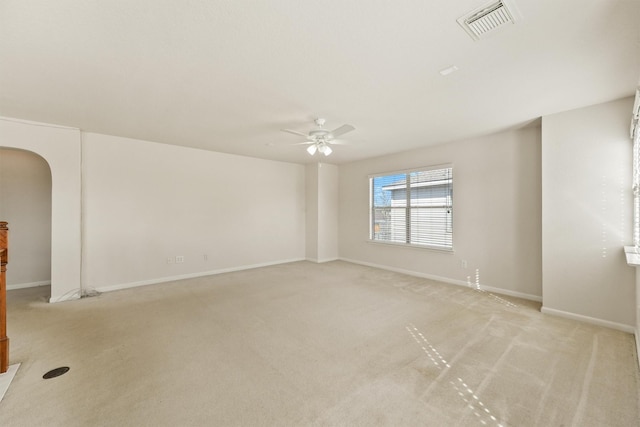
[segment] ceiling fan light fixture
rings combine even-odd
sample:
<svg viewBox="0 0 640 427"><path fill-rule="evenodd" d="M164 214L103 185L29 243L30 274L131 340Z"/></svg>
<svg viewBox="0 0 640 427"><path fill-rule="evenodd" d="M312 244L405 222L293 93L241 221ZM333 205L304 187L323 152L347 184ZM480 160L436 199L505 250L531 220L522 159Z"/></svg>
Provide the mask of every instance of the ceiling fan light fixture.
<svg viewBox="0 0 640 427"><path fill-rule="evenodd" d="M342 143L335 140L336 137L341 136L356 129L351 125L345 124L331 131L323 128L326 119L318 118L314 121L317 127L305 134L296 130L286 129L281 129L282 131L307 138L307 142L299 143L294 145L309 145L306 150L312 157L318 151L326 156L329 156L333 151L329 144Z"/></svg>

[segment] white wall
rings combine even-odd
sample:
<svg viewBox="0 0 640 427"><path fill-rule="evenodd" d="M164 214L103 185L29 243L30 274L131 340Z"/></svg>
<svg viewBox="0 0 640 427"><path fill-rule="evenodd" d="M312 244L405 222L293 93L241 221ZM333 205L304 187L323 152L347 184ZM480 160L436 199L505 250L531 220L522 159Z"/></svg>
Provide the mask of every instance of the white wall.
<svg viewBox="0 0 640 427"><path fill-rule="evenodd" d="M52 196L51 219L52 223L51 246L51 301L53 302L80 297L81 245L81 192L80 131L76 129L60 127L45 124L16 121L12 119L0 118L0 147L15 148L31 151L39 155L49 163L52 177ZM10 236L10 246L12 241Z"/></svg>
<svg viewBox="0 0 640 427"><path fill-rule="evenodd" d="M319 181L318 163L312 163L306 165L305 171L306 175L306 183L305 187L306 201L306 238L305 242L306 252L306 259L310 261L318 262L318 248L319 232L318 225Z"/></svg>
<svg viewBox="0 0 640 427"><path fill-rule="evenodd" d="M563 315L599 321L624 329L625 324L630 331L635 323L634 304L634 269L626 265L623 246L632 242L632 199L631 188L632 146L629 136L630 114L634 99L625 99L544 117L542 126L543 242L543 311Z"/></svg>
<svg viewBox="0 0 640 427"><path fill-rule="evenodd" d="M504 293L540 300L542 295L541 260L541 196L540 127L529 127L521 130L500 133L480 138L441 145L343 165L339 169L340 194L339 199L340 258L353 261L440 279L457 284L476 283L476 271L480 285L486 288L496 288ZM368 175L449 163L453 164L454 192L453 253L388 245L368 242L369 230L369 186ZM467 268L463 268L462 260L467 261Z"/></svg>
<svg viewBox="0 0 640 427"><path fill-rule="evenodd" d="M315 262L325 262L338 259L338 214L339 210L338 199L338 166L321 163L313 163L306 166L306 204L307 210L306 223L307 227L306 238L306 259Z"/></svg>
<svg viewBox="0 0 640 427"><path fill-rule="evenodd" d="M319 234L318 247L318 260L321 262L334 260L338 258L338 235L339 223L338 219L339 205L339 170L337 166L328 164L318 164L318 179L319 183L318 194L318 230Z"/></svg>
<svg viewBox="0 0 640 427"><path fill-rule="evenodd" d="M8 289L49 284L51 279L51 174L48 163L41 157L32 152L14 149L0 149L0 219L10 222L10 267L7 271L7 285Z"/></svg>
<svg viewBox="0 0 640 427"><path fill-rule="evenodd" d="M83 137L83 169L84 257L83 282L86 289L106 290L257 266L305 259L305 171L303 165L263 160L86 132ZM184 263L167 264L167 258L184 255Z"/></svg>

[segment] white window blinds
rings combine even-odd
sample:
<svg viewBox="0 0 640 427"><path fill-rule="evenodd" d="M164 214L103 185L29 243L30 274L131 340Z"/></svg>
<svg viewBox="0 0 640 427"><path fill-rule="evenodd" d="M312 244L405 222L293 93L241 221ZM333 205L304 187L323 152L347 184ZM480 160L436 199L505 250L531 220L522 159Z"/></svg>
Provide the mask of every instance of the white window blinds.
<svg viewBox="0 0 640 427"><path fill-rule="evenodd" d="M438 168L396 173L377 176L370 178L371 199L371 227L370 240L394 243L423 246L440 249L452 250L452 228L453 208L452 204L453 188L453 175L451 167Z"/></svg>

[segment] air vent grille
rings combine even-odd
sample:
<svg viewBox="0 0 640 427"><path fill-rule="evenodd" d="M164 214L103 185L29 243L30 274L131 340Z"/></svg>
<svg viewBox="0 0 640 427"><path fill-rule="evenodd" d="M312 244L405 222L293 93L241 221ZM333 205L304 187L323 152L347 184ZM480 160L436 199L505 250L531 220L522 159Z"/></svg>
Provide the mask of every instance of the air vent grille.
<svg viewBox="0 0 640 427"><path fill-rule="evenodd" d="M457 21L462 27L475 41L485 37L508 24L513 24L519 19L519 15L513 4L508 4L505 0L501 0L484 6L471 12L460 18Z"/></svg>

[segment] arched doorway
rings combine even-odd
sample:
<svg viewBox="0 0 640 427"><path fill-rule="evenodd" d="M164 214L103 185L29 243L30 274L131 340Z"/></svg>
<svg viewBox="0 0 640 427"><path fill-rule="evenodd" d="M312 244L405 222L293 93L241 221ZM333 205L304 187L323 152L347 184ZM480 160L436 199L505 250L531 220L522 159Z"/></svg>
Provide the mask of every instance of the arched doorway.
<svg viewBox="0 0 640 427"><path fill-rule="evenodd" d="M0 117L0 148L14 148L32 152L42 157L49 165L51 176L51 292L50 303L80 298L81 288L82 227L81 220L81 133L79 129Z"/></svg>
<svg viewBox="0 0 640 427"><path fill-rule="evenodd" d="M51 170L46 160L33 152L18 149L0 148L0 219L9 222L11 233L11 266L7 272L7 290L46 285L51 285Z"/></svg>

